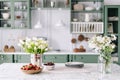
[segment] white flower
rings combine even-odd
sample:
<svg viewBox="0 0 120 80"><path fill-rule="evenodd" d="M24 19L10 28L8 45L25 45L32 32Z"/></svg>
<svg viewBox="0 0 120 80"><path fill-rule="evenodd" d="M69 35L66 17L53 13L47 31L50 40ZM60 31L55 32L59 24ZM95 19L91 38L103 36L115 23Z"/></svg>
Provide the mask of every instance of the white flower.
<svg viewBox="0 0 120 80"><path fill-rule="evenodd" d="M37 49L37 47L34 47L35 52Z"/></svg>
<svg viewBox="0 0 120 80"><path fill-rule="evenodd" d="M115 48L115 44L111 44L112 49L114 49Z"/></svg>
<svg viewBox="0 0 120 80"><path fill-rule="evenodd" d="M31 39L27 37L26 38L25 40L19 40L19 46L23 48L26 52L31 53L45 53L43 52L47 51L48 45L47 41L43 40L42 38L40 39L41 38L37 39L38 38L34 37Z"/></svg>
<svg viewBox="0 0 120 80"><path fill-rule="evenodd" d="M111 37L105 36L100 36L102 35L98 36L95 36L91 38L88 42L89 43L89 47L93 48L100 51L100 50L105 51L105 50L110 52L111 53L115 47L115 44L111 42L117 38L113 35Z"/></svg>
<svg viewBox="0 0 120 80"><path fill-rule="evenodd" d="M23 40L19 40L20 44L24 44L25 42Z"/></svg>
<svg viewBox="0 0 120 80"><path fill-rule="evenodd" d="M38 38L34 37L31 39L36 41L37 39Z"/></svg>
<svg viewBox="0 0 120 80"><path fill-rule="evenodd" d="M29 50L31 47L31 45L28 45Z"/></svg>
<svg viewBox="0 0 120 80"><path fill-rule="evenodd" d="M111 34L111 40L116 40L117 39L115 35L113 34Z"/></svg>
<svg viewBox="0 0 120 80"><path fill-rule="evenodd" d="M37 42L35 42L35 45L38 46L40 44Z"/></svg>
<svg viewBox="0 0 120 80"><path fill-rule="evenodd" d="M26 37L26 42L30 42L32 40L30 38Z"/></svg>
<svg viewBox="0 0 120 80"><path fill-rule="evenodd" d="M102 37L103 36L97 36L96 39L97 37L97 41L101 43Z"/></svg>

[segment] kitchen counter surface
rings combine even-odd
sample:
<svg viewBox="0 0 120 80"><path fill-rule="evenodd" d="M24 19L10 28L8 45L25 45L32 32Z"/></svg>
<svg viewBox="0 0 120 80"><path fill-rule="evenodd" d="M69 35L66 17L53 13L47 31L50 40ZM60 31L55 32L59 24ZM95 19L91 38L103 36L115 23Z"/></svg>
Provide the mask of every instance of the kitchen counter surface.
<svg viewBox="0 0 120 80"><path fill-rule="evenodd" d="M112 67L112 72L111 74L103 75L98 71L98 65L94 63L95 64L91 63L87 64L87 62L83 68L74 68L66 67L63 63L55 64L55 69L50 71L49 71L45 69L43 69L42 73L37 74L33 74L31 75L23 73L20 69L23 65L25 65L25 63L23 64L24 63L4 63L0 65L0 80L120 80L120 66L116 65L118 64L113 64Z"/></svg>
<svg viewBox="0 0 120 80"><path fill-rule="evenodd" d="M65 54L73 55L71 54L78 55L99 55L99 53L89 52L79 52L77 53L73 52L61 51L51 51L43 53L46 55L67 55ZM12 54L17 54L20 55L18 54L23 55L21 54L26 55L30 55L28 53L22 52L0 52L0 54L7 54L5 55L9 54L7 55Z"/></svg>

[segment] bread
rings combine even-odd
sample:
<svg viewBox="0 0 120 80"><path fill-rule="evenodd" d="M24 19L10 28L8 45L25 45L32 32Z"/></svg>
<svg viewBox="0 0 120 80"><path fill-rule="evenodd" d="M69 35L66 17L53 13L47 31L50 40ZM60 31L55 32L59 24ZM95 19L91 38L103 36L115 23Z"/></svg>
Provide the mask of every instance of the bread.
<svg viewBox="0 0 120 80"><path fill-rule="evenodd" d="M84 40L84 36L83 35L79 35L78 38L79 41L83 41Z"/></svg>
<svg viewBox="0 0 120 80"><path fill-rule="evenodd" d="M9 49L8 45L5 45L4 48L4 52L8 52L9 50Z"/></svg>
<svg viewBox="0 0 120 80"><path fill-rule="evenodd" d="M74 38L72 38L71 43L76 43L77 40Z"/></svg>
<svg viewBox="0 0 120 80"><path fill-rule="evenodd" d="M73 52L80 52L80 49L79 48L75 48L74 47Z"/></svg>
<svg viewBox="0 0 120 80"><path fill-rule="evenodd" d="M79 51L82 52L86 52L86 50L81 44Z"/></svg>
<svg viewBox="0 0 120 80"><path fill-rule="evenodd" d="M10 46L10 49L8 45L5 45L4 48L4 52L15 52L15 50L14 46Z"/></svg>
<svg viewBox="0 0 120 80"><path fill-rule="evenodd" d="M10 46L9 51L10 52L15 52L15 50L14 46Z"/></svg>

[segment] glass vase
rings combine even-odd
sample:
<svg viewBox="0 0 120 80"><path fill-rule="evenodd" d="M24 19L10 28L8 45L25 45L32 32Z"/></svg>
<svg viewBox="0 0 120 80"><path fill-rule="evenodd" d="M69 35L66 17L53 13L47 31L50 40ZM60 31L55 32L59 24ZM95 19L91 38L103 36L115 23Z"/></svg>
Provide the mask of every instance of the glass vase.
<svg viewBox="0 0 120 80"><path fill-rule="evenodd" d="M98 68L99 72L105 73L106 74L111 73L111 66L112 64L111 55L106 56L100 54L99 58L98 59ZM104 56L105 57L107 58L105 60Z"/></svg>
<svg viewBox="0 0 120 80"><path fill-rule="evenodd" d="M31 63L40 67L42 67L42 54L31 54Z"/></svg>

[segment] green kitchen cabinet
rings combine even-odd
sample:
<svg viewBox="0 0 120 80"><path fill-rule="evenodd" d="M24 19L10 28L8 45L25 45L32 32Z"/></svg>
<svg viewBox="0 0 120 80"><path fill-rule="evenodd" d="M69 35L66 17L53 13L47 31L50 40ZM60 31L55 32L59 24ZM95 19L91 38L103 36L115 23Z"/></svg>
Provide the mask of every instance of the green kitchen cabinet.
<svg viewBox="0 0 120 80"><path fill-rule="evenodd" d="M120 63L120 5L105 5L105 18L104 22L105 20L104 24L105 28L104 34L110 36L108 35L115 34L117 38L116 42L115 40L114 42L116 46L116 47L113 53L111 54L117 54L118 58L118 62Z"/></svg>
<svg viewBox="0 0 120 80"><path fill-rule="evenodd" d="M43 63L49 62L60 63L68 62L69 58L68 57L70 56L66 55L43 55Z"/></svg>
<svg viewBox="0 0 120 80"><path fill-rule="evenodd" d="M0 54L0 64L3 63L12 63L13 61L13 55L9 54L5 55L6 54Z"/></svg>
<svg viewBox="0 0 120 80"><path fill-rule="evenodd" d="M30 28L30 0L0 0L0 28L4 28L5 30L5 28L10 29L18 29L25 28L23 29L27 28Z"/></svg>
<svg viewBox="0 0 120 80"><path fill-rule="evenodd" d="M92 63L97 63L98 61L98 55L71 55L71 61L75 62L79 62Z"/></svg>
<svg viewBox="0 0 120 80"><path fill-rule="evenodd" d="M14 62L17 63L30 63L30 55L20 55L22 54L18 55L20 54L16 55L18 54L14 55Z"/></svg>

